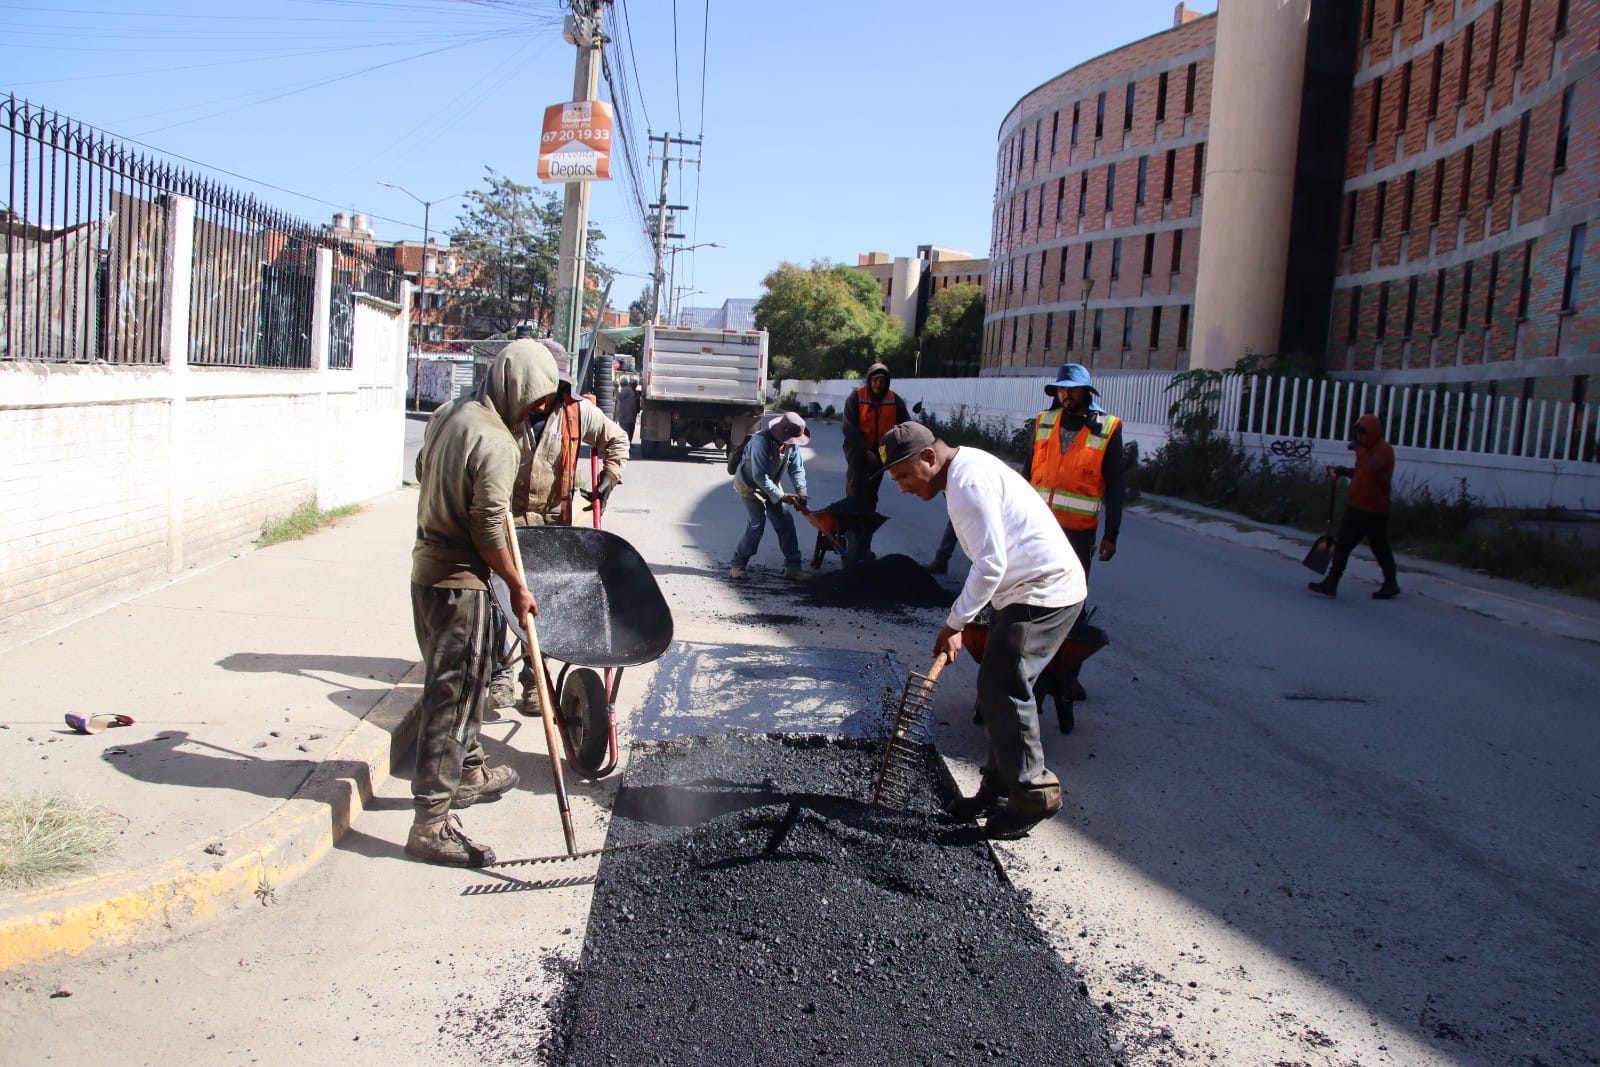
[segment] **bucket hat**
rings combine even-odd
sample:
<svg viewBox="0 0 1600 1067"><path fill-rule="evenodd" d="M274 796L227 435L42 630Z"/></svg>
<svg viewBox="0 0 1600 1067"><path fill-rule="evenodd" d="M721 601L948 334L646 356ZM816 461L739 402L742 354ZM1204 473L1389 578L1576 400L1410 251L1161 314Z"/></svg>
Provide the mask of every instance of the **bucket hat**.
<svg viewBox="0 0 1600 1067"><path fill-rule="evenodd" d="M1068 363L1061 366L1055 380L1044 387L1045 394L1054 398L1059 388L1087 388L1091 397L1090 410L1103 412L1097 401L1098 391L1093 385L1089 370L1081 364Z"/></svg>
<svg viewBox="0 0 1600 1067"><path fill-rule="evenodd" d="M786 412L769 421L766 428L769 436L778 443L790 443L802 446L809 443L810 437L805 421L797 412Z"/></svg>

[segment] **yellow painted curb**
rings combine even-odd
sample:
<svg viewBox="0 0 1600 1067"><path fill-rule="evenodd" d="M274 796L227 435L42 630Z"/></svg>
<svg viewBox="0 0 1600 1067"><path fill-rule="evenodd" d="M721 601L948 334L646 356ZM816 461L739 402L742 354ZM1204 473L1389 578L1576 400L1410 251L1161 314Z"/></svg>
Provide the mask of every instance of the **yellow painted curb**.
<svg viewBox="0 0 1600 1067"><path fill-rule="evenodd" d="M242 827L224 840L227 855L207 865L188 859L166 861L135 870L110 872L15 898L0 908L0 973L55 957L76 956L92 948L122 945L199 923L229 908L268 902L273 891L306 871L330 849L388 777L392 754L408 745L416 724L415 714L423 671L418 664L327 755L290 799L272 813ZM202 856L206 842L196 842L184 855Z"/></svg>

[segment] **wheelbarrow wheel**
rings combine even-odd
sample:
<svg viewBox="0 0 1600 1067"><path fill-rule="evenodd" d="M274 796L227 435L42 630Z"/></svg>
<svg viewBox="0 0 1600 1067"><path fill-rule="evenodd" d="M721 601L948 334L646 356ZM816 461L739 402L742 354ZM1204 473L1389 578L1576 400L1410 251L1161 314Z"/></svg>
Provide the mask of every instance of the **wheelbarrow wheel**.
<svg viewBox="0 0 1600 1067"><path fill-rule="evenodd" d="M611 713L604 682L600 674L591 668L577 667L568 672L562 686L559 701L562 725L568 742L572 762L586 777L600 778L612 769L611 752Z"/></svg>

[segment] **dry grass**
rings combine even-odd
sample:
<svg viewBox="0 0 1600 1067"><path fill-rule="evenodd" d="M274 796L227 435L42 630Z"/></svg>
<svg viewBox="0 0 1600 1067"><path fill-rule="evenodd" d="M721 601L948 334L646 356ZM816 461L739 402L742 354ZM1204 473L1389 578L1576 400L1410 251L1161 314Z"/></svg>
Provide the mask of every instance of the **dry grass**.
<svg viewBox="0 0 1600 1067"><path fill-rule="evenodd" d="M54 881L65 875L88 869L116 837L121 818L104 808L60 794L0 795L0 889L29 888Z"/></svg>
<svg viewBox="0 0 1600 1067"><path fill-rule="evenodd" d="M360 505L349 505L325 510L318 507L315 500L306 502L290 515L266 520L257 543L262 547L306 537L315 532L323 526L357 513L362 510Z"/></svg>

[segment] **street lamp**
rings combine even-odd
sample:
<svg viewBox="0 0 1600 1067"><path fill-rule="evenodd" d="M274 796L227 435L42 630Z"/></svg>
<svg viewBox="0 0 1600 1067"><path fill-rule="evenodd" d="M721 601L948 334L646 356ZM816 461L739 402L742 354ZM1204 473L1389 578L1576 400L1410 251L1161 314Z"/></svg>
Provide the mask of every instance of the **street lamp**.
<svg viewBox="0 0 1600 1067"><path fill-rule="evenodd" d="M424 226L419 274L420 306L417 317L416 344L419 357L421 352L421 344L425 336L425 321L427 290L427 266L431 205L458 198L463 195L459 193L429 200L421 198L398 184L385 180L379 180L379 184L399 191L421 204L424 208ZM420 410L420 366L419 364L418 385L414 397L414 410Z"/></svg>
<svg viewBox="0 0 1600 1067"><path fill-rule="evenodd" d="M676 290L675 283L675 269L676 255L680 252L686 252L701 248L724 248L719 244L713 241L689 246L683 246L667 249L667 253L670 258L667 293L668 315L669 322L676 323L676 311L674 304L673 296Z"/></svg>
<svg viewBox="0 0 1600 1067"><path fill-rule="evenodd" d="M672 325L684 325L681 321L681 300L685 297L695 295L701 295L706 291L696 290L691 290L686 286L675 290L673 303L674 311L671 320Z"/></svg>

